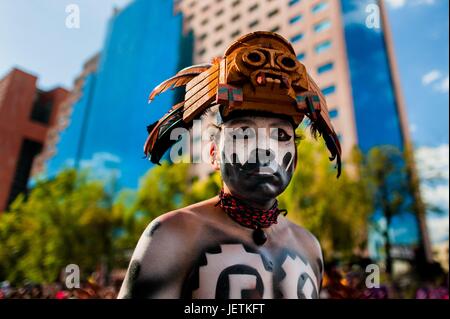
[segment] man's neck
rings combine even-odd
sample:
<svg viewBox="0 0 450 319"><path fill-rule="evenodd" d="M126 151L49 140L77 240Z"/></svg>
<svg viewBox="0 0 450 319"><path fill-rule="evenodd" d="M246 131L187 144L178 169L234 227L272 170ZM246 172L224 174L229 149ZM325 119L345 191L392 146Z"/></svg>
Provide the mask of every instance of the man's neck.
<svg viewBox="0 0 450 319"><path fill-rule="evenodd" d="M237 194L232 193L226 185L224 185L223 190L224 188L224 192L233 195L233 196L238 198L242 203L250 207L252 207L258 209L267 210L273 207L276 201L276 199L274 198L270 198L266 200L256 201L255 201L245 198L242 197Z"/></svg>

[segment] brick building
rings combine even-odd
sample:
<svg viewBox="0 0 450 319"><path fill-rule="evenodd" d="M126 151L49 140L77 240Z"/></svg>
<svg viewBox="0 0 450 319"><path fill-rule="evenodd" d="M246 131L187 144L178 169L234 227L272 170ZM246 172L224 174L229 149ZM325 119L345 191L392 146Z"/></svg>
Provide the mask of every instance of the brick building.
<svg viewBox="0 0 450 319"><path fill-rule="evenodd" d="M56 125L58 110L68 95L68 90L58 87L49 91L43 91L36 87L37 77L18 69L13 69L0 80L0 212L5 210L18 194L26 190L28 181L32 171L37 172L42 169L41 162L34 160L41 151L47 138L49 127Z"/></svg>

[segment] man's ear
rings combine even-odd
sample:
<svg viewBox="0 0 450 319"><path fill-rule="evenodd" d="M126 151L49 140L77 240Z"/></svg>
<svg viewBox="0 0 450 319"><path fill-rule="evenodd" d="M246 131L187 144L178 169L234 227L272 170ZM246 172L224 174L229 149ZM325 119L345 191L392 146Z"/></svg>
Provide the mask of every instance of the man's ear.
<svg viewBox="0 0 450 319"><path fill-rule="evenodd" d="M212 166L214 170L219 171L220 169L218 149L218 147L215 142L211 142L210 144L210 148L209 153Z"/></svg>

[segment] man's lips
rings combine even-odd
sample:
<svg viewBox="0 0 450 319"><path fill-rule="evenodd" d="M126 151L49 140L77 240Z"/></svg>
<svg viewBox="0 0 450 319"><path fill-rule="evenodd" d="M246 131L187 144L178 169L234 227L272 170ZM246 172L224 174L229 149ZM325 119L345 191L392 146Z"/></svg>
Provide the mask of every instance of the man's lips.
<svg viewBox="0 0 450 319"><path fill-rule="evenodd" d="M251 170L239 169L246 175L250 177L256 177L264 179L271 179L278 180L280 179L280 175L278 171L273 171L273 170L269 168L264 169L264 167L259 167L261 168Z"/></svg>

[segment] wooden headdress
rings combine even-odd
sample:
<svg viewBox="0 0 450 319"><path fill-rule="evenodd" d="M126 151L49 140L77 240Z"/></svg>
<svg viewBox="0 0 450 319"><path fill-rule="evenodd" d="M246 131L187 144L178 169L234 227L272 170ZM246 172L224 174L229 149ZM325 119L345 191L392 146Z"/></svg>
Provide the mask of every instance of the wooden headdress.
<svg viewBox="0 0 450 319"><path fill-rule="evenodd" d="M149 101L153 100L155 96L171 88L185 86L185 96L184 101L173 106L165 116L148 127L149 135L144 147L144 153L154 163L158 163L165 151L178 141L169 139L171 130L178 127L190 127L193 120L200 117L207 109L213 105L219 104L221 116L225 118L236 111L250 111L270 113L288 116L295 125L299 125L303 120L305 116L309 118L311 127L313 132L318 132L324 139L331 155L330 160L336 159L337 163L338 177L341 170L341 147L337 136L331 123L325 99L320 89L307 72L305 66L297 60L294 49L288 41L276 33L259 31L242 36L230 45L223 57L214 59L211 64L194 65L179 71L176 75L157 86L150 95Z"/></svg>

